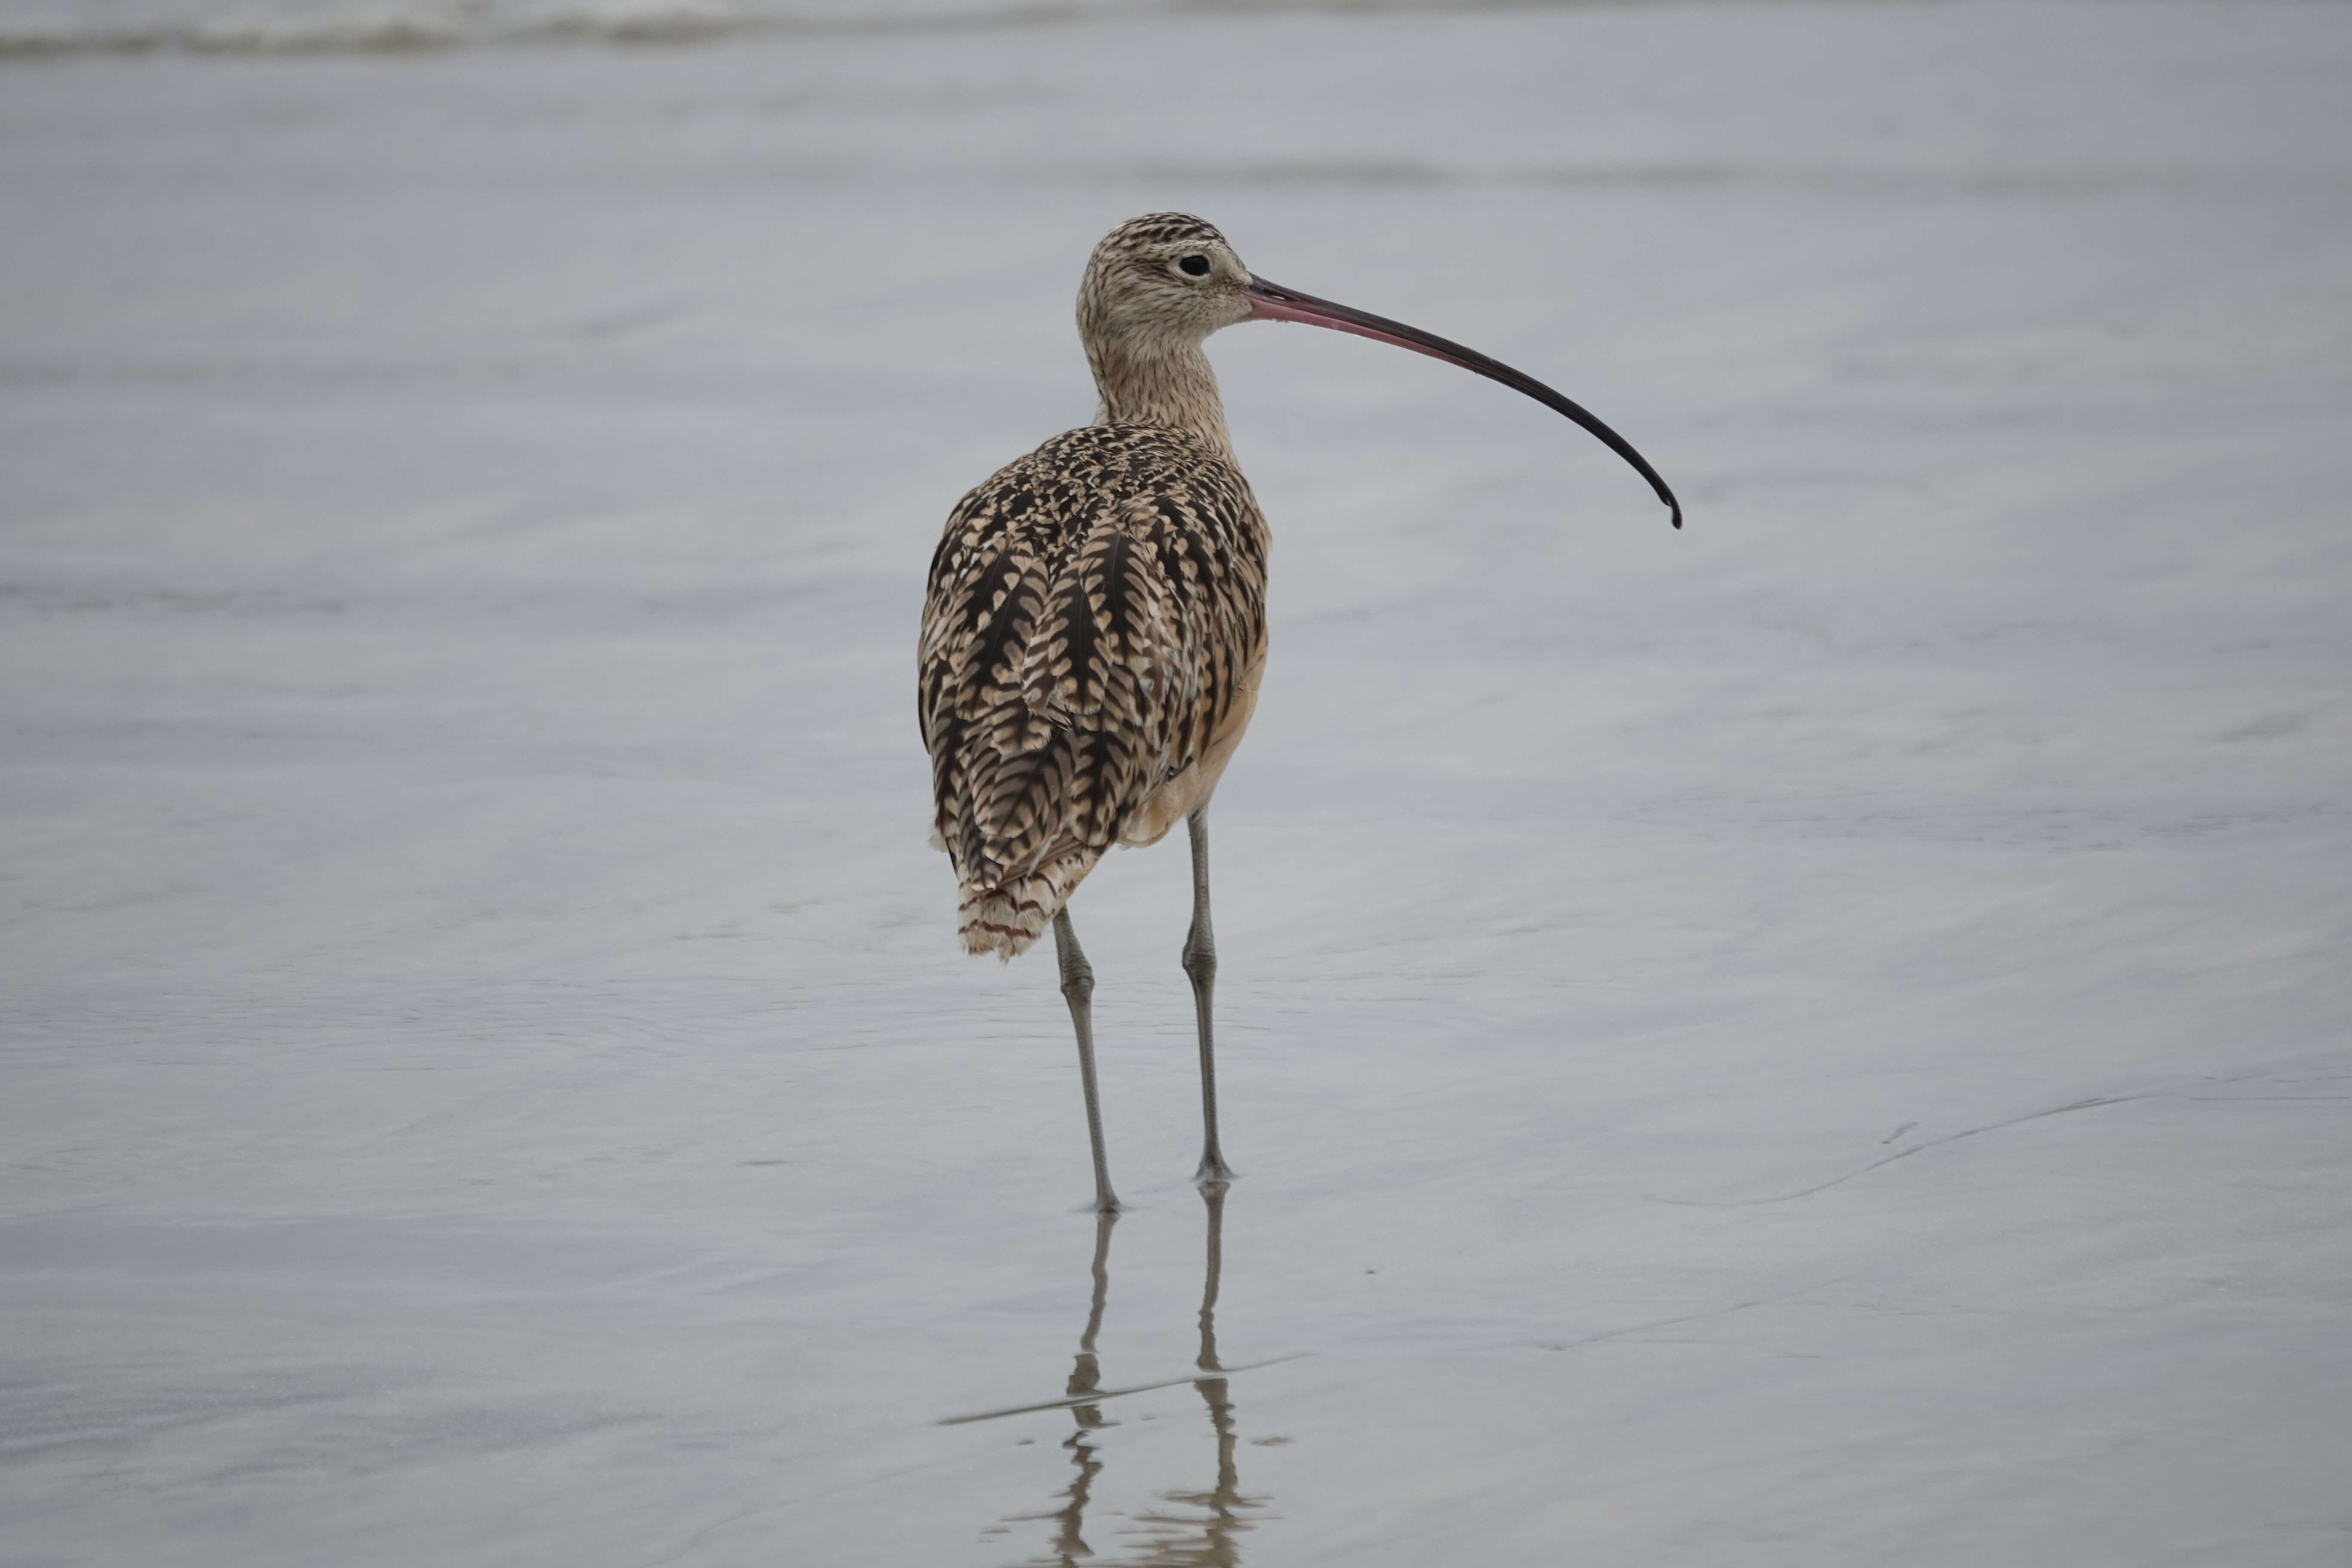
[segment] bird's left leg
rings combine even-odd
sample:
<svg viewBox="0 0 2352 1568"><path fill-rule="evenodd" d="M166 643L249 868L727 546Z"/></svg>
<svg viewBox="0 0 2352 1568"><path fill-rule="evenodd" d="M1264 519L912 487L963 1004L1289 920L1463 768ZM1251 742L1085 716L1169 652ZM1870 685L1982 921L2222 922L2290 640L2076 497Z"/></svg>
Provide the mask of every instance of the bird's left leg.
<svg viewBox="0 0 2352 1568"><path fill-rule="evenodd" d="M1094 973L1079 945L1066 906L1053 921L1062 990L1073 1019L1079 1057L1081 1079L1096 1185L1096 1212L1103 1215L1117 1215L1121 1207L1109 1185L1094 1054L1090 1001L1094 987Z"/></svg>
<svg viewBox="0 0 2352 1568"><path fill-rule="evenodd" d="M1204 806L1195 810L1187 817L1193 876L1193 918L1182 954L1182 966L1191 980L1196 1004L1205 1137L1203 1153L1194 1178L1196 1184L1207 1185L1230 1181L1236 1173L1223 1162L1217 1128L1213 1021L1213 993L1217 963L1210 911L1207 829Z"/></svg>

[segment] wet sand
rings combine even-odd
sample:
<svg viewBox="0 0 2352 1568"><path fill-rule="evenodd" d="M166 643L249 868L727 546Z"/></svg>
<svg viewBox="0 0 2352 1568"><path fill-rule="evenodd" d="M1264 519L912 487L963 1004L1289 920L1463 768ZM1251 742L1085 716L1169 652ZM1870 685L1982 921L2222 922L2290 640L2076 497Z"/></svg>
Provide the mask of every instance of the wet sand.
<svg viewBox="0 0 2352 1568"><path fill-rule="evenodd" d="M2337 1564L2352 1417L2347 833L2352 13L2319 5L1787 4L1377 12L1106 8L845 27L720 26L655 48L490 17L429 50L310 34L301 46L76 45L0 62L0 1563L284 1565L1717 1564ZM912 717L913 629L928 554L958 493L1092 406L1068 312L1085 251L1113 221L1161 206L1208 216L1266 276L1475 344L1586 402L1677 484L1688 531L1588 437L1487 382L1339 334L1249 326L1213 341L1239 450L1276 529L1271 674L1215 810L1224 1141L1243 1179L1199 1195L1181 844L1111 858L1081 890L1121 1220L1094 1223L1073 1052L1048 959L964 960Z"/></svg>

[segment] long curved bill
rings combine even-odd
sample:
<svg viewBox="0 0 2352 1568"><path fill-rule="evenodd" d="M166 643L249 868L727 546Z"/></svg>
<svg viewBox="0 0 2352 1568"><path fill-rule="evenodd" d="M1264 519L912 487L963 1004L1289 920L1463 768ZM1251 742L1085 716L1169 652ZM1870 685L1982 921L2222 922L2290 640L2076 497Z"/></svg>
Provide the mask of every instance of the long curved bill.
<svg viewBox="0 0 2352 1568"><path fill-rule="evenodd" d="M1528 375L1473 350L1400 322L1298 292L1254 276L1245 292L1253 318L1302 322L1365 337L1443 360L1511 387L1573 420L1609 447L1644 478L1670 510L1673 527L1682 528L1682 509L1667 484L1633 446L1582 406Z"/></svg>

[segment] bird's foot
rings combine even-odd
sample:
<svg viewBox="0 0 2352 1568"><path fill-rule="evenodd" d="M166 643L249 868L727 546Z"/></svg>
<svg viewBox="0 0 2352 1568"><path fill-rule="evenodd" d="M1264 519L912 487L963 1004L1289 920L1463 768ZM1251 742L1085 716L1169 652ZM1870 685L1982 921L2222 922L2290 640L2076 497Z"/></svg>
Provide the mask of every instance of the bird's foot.
<svg viewBox="0 0 2352 1568"><path fill-rule="evenodd" d="M1219 1153L1213 1152L1204 1155L1192 1179L1197 1187L1221 1187L1237 1178L1239 1173L1228 1166Z"/></svg>

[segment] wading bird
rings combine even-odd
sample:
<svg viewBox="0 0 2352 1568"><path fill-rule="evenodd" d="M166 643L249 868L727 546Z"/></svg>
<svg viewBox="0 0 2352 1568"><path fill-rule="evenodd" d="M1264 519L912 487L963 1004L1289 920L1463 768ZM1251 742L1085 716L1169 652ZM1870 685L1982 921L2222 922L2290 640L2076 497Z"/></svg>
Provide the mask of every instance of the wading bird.
<svg viewBox="0 0 2352 1568"><path fill-rule="evenodd" d="M1420 330L1281 287L1252 275L1214 226L1191 215L1159 212L1120 224L1093 251L1079 289L1076 321L1100 396L1094 424L1054 437L971 490L951 512L931 565L919 645L919 721L934 765L935 846L949 853L960 882L959 927L967 951L1011 959L1053 924L1061 980L1075 1027L1099 1213L1118 1211L1108 1174L1091 1029L1092 975L1066 909L1072 891L1112 844L1151 845L1185 820L1193 860L1193 915L1181 959L1195 997L1206 1140L1196 1183L1229 1181L1216 1127L1212 1000L1216 958L1210 917L1206 812L1212 795L1252 715L1265 660L1266 524L1234 459L1204 339L1222 328L1255 319L1307 322L1432 355L1510 386L1576 421L1633 466L1682 522L1668 485L1629 444L1576 403L1507 365Z"/></svg>

